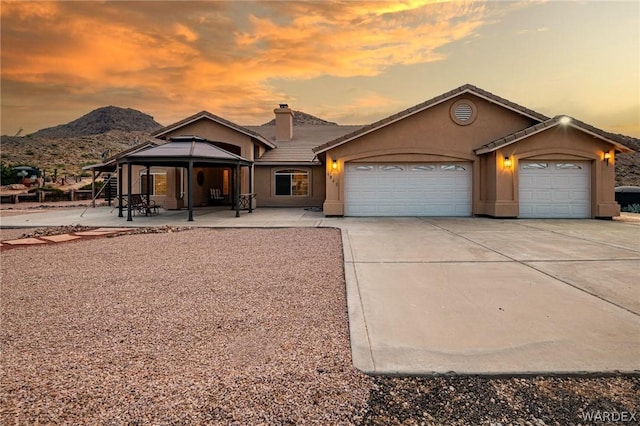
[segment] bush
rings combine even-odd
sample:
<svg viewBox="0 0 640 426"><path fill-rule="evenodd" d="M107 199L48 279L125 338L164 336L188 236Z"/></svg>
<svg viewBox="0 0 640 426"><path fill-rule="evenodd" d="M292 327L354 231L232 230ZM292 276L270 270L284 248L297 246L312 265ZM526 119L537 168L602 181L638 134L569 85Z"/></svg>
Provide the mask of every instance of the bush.
<svg viewBox="0 0 640 426"><path fill-rule="evenodd" d="M17 172L14 168L13 164L1 162L0 165L0 185L7 185L19 182L19 178Z"/></svg>
<svg viewBox="0 0 640 426"><path fill-rule="evenodd" d="M627 206L622 208L621 210L624 212L636 213L640 213L640 204L631 204Z"/></svg>

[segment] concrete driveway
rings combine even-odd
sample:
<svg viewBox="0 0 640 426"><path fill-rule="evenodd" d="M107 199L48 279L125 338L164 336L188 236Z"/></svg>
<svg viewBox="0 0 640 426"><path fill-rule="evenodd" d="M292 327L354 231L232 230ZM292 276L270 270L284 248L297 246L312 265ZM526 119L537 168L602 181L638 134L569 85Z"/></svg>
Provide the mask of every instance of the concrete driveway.
<svg viewBox="0 0 640 426"><path fill-rule="evenodd" d="M353 360L357 368L372 374L430 374L451 373L500 375L545 373L640 372L640 225L594 220L533 220L384 218L370 219L363 218L342 220Z"/></svg>
<svg viewBox="0 0 640 426"><path fill-rule="evenodd" d="M640 372L640 223L590 220L503 220L483 218L440 219L424 218L325 218L321 212L298 209L258 209L251 214L244 211L238 219L231 210L210 208L197 209L195 222L186 222L186 212L163 211L159 216L135 218L132 223L120 218L112 208L81 209L36 211L1 218L1 227L55 226L79 224L98 227L147 226L260 227L338 227L342 229L352 350L354 365L367 373L418 374L458 373L477 374Z"/></svg>

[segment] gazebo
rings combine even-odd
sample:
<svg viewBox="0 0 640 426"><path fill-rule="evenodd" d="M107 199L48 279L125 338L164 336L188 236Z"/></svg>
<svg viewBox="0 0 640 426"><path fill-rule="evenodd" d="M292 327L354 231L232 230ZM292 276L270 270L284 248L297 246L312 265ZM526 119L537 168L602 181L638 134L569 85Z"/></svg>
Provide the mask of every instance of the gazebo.
<svg viewBox="0 0 640 426"><path fill-rule="evenodd" d="M214 145L211 141L195 136L171 137L168 143L135 152L121 157L117 162L121 166L126 163L127 167L127 221L132 221L132 165L141 165L146 167L147 178L148 180L151 166L178 167L188 168L187 178L188 194L187 198L188 212L188 221L193 221L193 200L194 188L193 167L232 166L232 180L234 184L234 204L236 212L236 217L239 217L240 203L240 167L248 167L249 192L253 193L252 182L252 176L253 162L238 155L234 154ZM123 217L122 167L119 167L118 185L119 201L119 217ZM146 185L147 199L150 200L150 186ZM251 212L251 200L248 205Z"/></svg>

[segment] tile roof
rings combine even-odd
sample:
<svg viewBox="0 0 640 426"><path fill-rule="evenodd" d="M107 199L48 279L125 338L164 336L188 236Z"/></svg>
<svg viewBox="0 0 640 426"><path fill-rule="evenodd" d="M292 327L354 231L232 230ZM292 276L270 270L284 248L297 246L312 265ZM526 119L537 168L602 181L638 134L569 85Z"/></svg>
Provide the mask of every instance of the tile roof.
<svg viewBox="0 0 640 426"><path fill-rule="evenodd" d="M506 108L533 119L542 122L549 118L537 112L500 97L470 84L466 84L457 88L419 104L361 128L361 129L318 146L314 148L314 153L321 153L331 148L342 144L368 133L434 106L465 93L470 93L494 103L497 103Z"/></svg>
<svg viewBox="0 0 640 426"><path fill-rule="evenodd" d="M275 144L265 138L261 135L246 127L241 126L209 112L207 111L202 111L191 116L170 125L162 128L153 132L151 135L155 137L160 137L174 130L204 118L214 121L225 126L256 139L271 148L275 148Z"/></svg>
<svg viewBox="0 0 640 426"><path fill-rule="evenodd" d="M620 135L615 135L594 127L572 117L564 115L560 115L551 118L530 127L498 139L482 146L474 151L477 155L488 153L521 140L559 125L566 125L590 134L612 144L622 152L633 152L633 150L627 146L624 138ZM564 118L571 120L565 124L561 123Z"/></svg>
<svg viewBox="0 0 640 426"><path fill-rule="evenodd" d="M256 164L283 163L297 164L304 163L310 163L319 164L313 149L315 146L324 141L330 140L354 131L363 126L316 125L293 125L293 137L291 141L277 141L277 149L269 150L263 154L260 158L255 161ZM248 126L248 128L260 134L271 141L275 141L276 128L272 125L265 125L261 126Z"/></svg>

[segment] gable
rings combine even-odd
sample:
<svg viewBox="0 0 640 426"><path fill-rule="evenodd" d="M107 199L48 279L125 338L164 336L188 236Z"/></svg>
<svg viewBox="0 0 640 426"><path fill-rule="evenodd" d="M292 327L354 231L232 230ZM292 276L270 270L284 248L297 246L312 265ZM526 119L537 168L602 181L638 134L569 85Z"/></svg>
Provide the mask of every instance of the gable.
<svg viewBox="0 0 640 426"><path fill-rule="evenodd" d="M197 135L206 139L212 140L216 137L227 137L236 141L249 139L254 140L269 148L276 148L273 143L254 131L219 117L206 111L203 111L180 121L153 132L152 136L164 139L185 135ZM194 131L204 131L208 135L195 133ZM242 135L245 137L238 137Z"/></svg>
<svg viewBox="0 0 640 426"><path fill-rule="evenodd" d="M451 108L451 102L464 99L466 97L473 98L497 105L504 109L512 112L516 115L527 119L528 125L544 121L548 119L548 117L514 103L491 93L478 88L472 85L467 84L417 105L364 127L357 131L352 133L325 143L314 148L314 152L318 154L340 145L347 143L370 133L378 131L383 128L404 120L415 115L442 105L446 104Z"/></svg>
<svg viewBox="0 0 640 426"><path fill-rule="evenodd" d="M633 150L627 146L619 135L610 134L571 117L560 115L542 122L491 141L475 150L476 154L480 155L492 152L504 147L518 143L522 141L537 140L544 139L536 135L545 137L552 136L557 141L567 139L569 135L581 135L583 140L597 141L599 146L603 149L609 149L612 147L619 152L632 152Z"/></svg>
<svg viewBox="0 0 640 426"><path fill-rule="evenodd" d="M325 151L330 155L352 159L366 159L380 161L380 156L401 155L419 154L430 158L414 158L421 161L433 161L439 156L443 159L471 159L475 157L474 149L492 140L530 126L538 122L537 120L470 92L464 92L422 110L407 114L397 120L391 121L369 131L346 137L343 142L317 152Z"/></svg>

